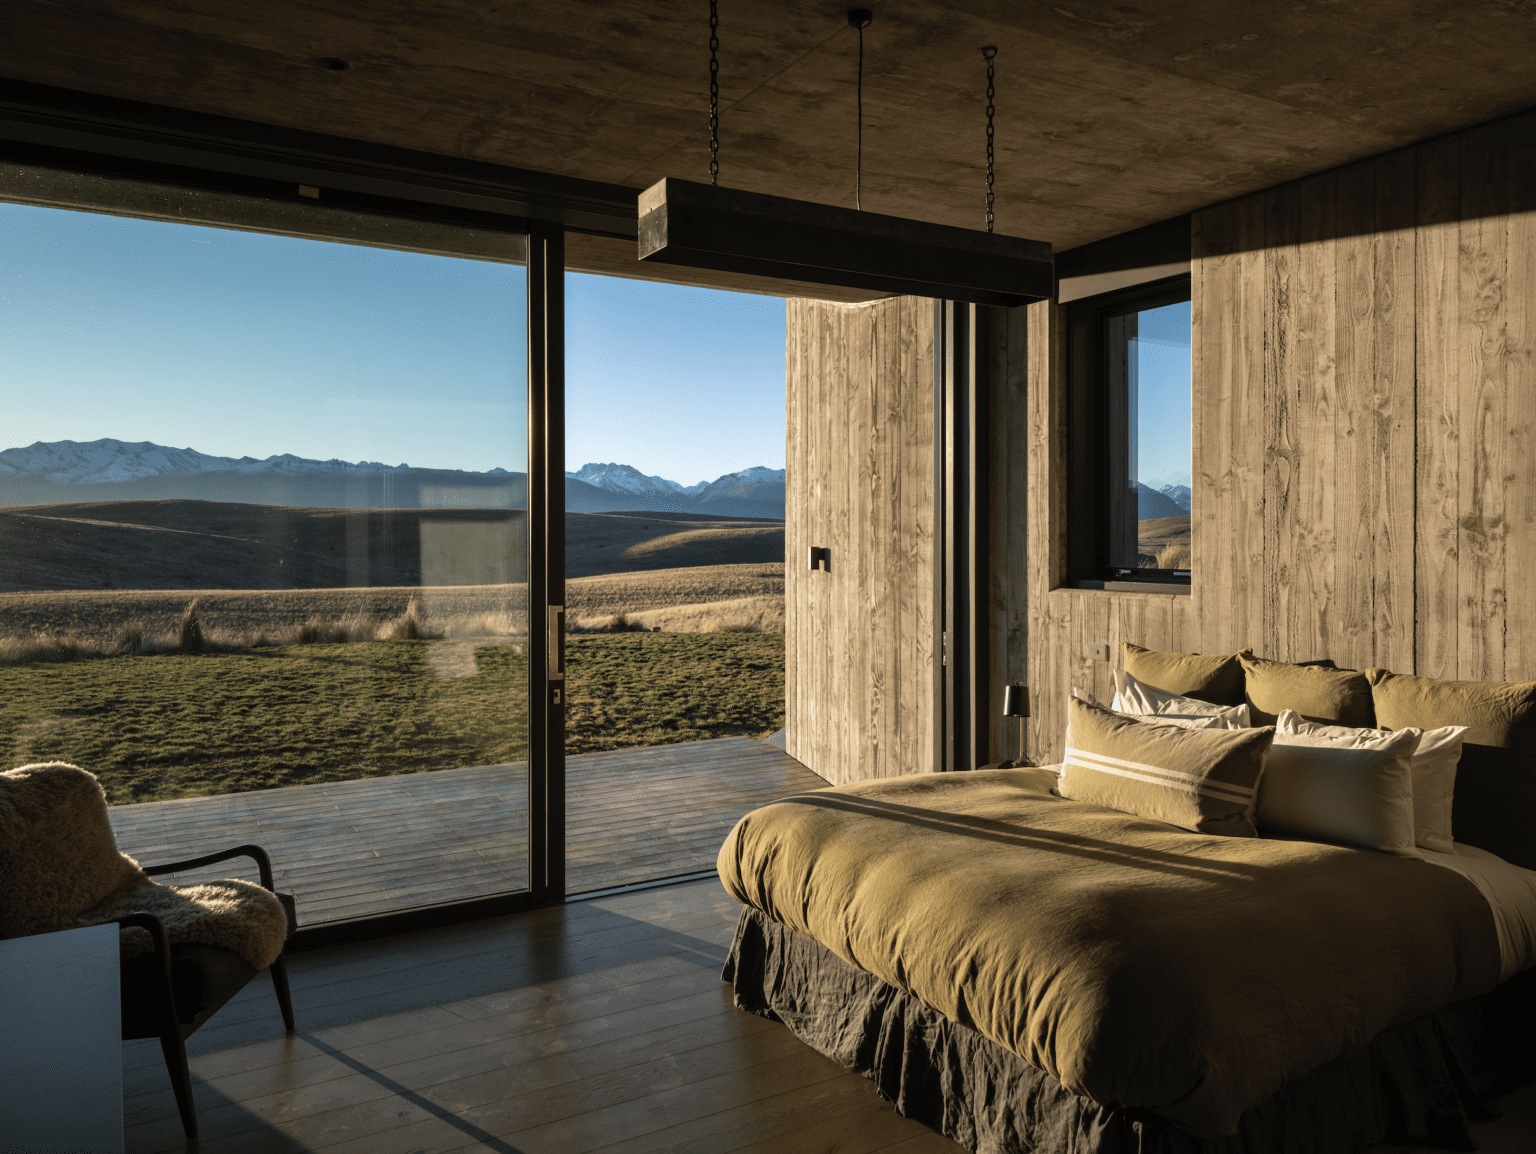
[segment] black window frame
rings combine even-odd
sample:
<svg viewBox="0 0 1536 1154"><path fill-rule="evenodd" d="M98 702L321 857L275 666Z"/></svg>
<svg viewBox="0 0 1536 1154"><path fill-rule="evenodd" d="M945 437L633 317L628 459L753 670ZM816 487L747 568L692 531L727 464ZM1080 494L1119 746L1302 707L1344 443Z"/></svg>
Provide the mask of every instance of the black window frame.
<svg viewBox="0 0 1536 1154"><path fill-rule="evenodd" d="M319 188L324 205L356 212L511 232L527 236L530 568L528 621L530 638L552 636L548 626L564 602L564 321L565 235L579 233L634 241L638 189L572 179L496 165L0 78L0 162L313 205L301 188ZM482 897L431 902L384 913L299 927L284 948L288 953L496 917L568 901L565 874L564 675L550 646L530 645L528 888Z"/></svg>
<svg viewBox="0 0 1536 1154"><path fill-rule="evenodd" d="M1188 592L1192 584L1192 570L1127 569L1109 564L1112 525L1108 482L1110 445L1117 427L1123 431L1127 413L1114 411L1109 399L1107 320L1120 315L1192 300L1192 277L1186 272L1165 278L1081 299L1064 306L1067 341L1067 513L1066 536L1068 584L1083 588L1147 587L1145 591Z"/></svg>

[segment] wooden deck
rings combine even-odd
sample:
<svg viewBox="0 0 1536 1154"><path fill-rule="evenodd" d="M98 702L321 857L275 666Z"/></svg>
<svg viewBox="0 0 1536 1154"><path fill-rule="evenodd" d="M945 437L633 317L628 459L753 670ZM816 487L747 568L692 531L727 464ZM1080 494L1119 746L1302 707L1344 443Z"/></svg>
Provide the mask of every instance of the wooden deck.
<svg viewBox="0 0 1536 1154"><path fill-rule="evenodd" d="M273 859L280 887L296 894L300 923L308 925L526 888L527 770L525 762L114 807L110 813L120 848L146 864L187 858L248 842L262 844ZM827 784L784 751L751 739L732 738L575 756L567 760L567 890L573 894L713 868L719 845L740 815L771 800ZM177 881L254 874L249 865L228 864L175 877Z"/></svg>

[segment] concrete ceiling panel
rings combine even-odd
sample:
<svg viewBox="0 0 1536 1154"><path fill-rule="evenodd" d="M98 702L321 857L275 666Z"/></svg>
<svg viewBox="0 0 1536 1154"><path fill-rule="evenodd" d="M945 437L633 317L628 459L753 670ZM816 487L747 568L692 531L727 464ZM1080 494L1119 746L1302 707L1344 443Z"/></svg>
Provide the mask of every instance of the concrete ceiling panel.
<svg viewBox="0 0 1536 1154"><path fill-rule="evenodd" d="M870 0L875 22L865 35L864 205L872 210L953 225L980 226L983 208L983 44L997 44L998 230L1074 246L1536 104L1536 0L1326 0L1270 5L1188 0L1133 4L1072 0ZM272 0L245 6L222 0L16 0L0 9L0 75L596 180L644 186L665 175L707 178L707 6L662 0L475 2L468 0ZM855 37L841 2L721 0L722 184L816 201L853 202ZM347 72L321 69L319 57L349 60Z"/></svg>

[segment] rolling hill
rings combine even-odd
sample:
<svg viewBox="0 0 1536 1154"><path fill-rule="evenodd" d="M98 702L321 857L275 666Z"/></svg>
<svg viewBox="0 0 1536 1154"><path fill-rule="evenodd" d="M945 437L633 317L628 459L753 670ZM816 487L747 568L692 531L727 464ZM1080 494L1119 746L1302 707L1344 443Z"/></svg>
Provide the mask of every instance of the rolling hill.
<svg viewBox="0 0 1536 1154"><path fill-rule="evenodd" d="M54 504L0 509L0 531L8 546L0 556L0 591L135 589L297 589L505 584L526 581L521 509L378 509L318 508L168 499ZM783 525L699 514L569 513L566 522L568 576L580 577L710 565L784 562Z"/></svg>

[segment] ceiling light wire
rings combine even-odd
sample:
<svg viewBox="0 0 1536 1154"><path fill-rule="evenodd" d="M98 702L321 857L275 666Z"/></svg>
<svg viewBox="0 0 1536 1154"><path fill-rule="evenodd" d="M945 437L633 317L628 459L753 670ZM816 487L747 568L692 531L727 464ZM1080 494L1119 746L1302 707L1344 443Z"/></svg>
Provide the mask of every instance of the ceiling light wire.
<svg viewBox="0 0 1536 1154"><path fill-rule="evenodd" d="M872 13L865 9L856 9L847 12L848 23L858 32L858 58L856 88L856 116L857 120L856 139L855 202L856 210L862 211L861 190L862 164L862 83L863 61L863 31L872 21Z"/></svg>

